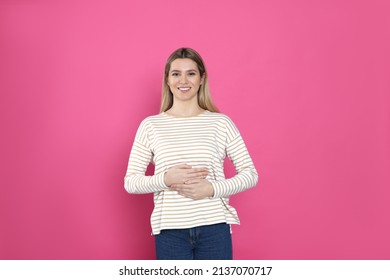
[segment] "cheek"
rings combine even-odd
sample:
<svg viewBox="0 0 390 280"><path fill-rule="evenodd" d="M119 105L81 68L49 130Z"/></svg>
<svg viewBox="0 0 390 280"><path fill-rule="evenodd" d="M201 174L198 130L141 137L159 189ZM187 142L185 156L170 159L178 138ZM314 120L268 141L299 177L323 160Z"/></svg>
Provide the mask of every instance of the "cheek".
<svg viewBox="0 0 390 280"><path fill-rule="evenodd" d="M201 80L199 79L195 79L193 82L194 85L199 86L200 86L201 82Z"/></svg>
<svg viewBox="0 0 390 280"><path fill-rule="evenodd" d="M170 86L174 84L174 82L170 77L167 81L168 86Z"/></svg>
<svg viewBox="0 0 390 280"><path fill-rule="evenodd" d="M168 80L168 86L170 90L172 93L176 91L177 90L176 83L176 82L172 80Z"/></svg>
<svg viewBox="0 0 390 280"><path fill-rule="evenodd" d="M188 77L188 79L187 77L188 81L195 85L199 84L200 82L200 78L198 77Z"/></svg>
<svg viewBox="0 0 390 280"><path fill-rule="evenodd" d="M178 84L176 83L180 82L181 78L180 77L170 76L169 76L167 80L168 82L168 84L173 85Z"/></svg>

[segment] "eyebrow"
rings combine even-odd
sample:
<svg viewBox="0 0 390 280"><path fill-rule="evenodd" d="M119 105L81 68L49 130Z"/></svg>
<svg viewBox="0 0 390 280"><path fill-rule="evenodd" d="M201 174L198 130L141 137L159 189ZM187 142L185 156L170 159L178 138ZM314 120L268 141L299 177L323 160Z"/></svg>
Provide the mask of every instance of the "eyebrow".
<svg viewBox="0 0 390 280"><path fill-rule="evenodd" d="M192 72L193 71L197 72L197 70L195 69L190 69L183 72ZM170 71L170 73L175 72L179 72L179 73L182 71L174 69Z"/></svg>

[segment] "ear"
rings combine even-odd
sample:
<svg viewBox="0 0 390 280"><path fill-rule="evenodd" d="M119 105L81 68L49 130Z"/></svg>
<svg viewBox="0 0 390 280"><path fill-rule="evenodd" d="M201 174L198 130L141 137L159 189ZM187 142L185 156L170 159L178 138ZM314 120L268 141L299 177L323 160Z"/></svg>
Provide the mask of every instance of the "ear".
<svg viewBox="0 0 390 280"><path fill-rule="evenodd" d="M201 79L200 84L201 86L203 84L206 76L206 73L204 73Z"/></svg>

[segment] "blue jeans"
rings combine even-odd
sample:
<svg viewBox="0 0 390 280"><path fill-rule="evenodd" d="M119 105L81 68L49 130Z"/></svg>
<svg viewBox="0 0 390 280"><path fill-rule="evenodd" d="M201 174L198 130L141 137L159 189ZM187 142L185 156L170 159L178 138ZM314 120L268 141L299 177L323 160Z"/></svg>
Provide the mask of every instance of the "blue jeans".
<svg viewBox="0 0 390 280"><path fill-rule="evenodd" d="M232 260L232 242L229 225L225 223L218 224L209 225L186 229L172 229L162 230L161 233L155 236L156 252L156 256L158 260Z"/></svg>

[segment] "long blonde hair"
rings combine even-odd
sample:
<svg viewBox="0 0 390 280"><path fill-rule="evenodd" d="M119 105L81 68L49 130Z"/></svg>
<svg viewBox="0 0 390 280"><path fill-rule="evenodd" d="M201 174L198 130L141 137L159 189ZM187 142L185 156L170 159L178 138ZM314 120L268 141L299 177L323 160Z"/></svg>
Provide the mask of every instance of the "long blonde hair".
<svg viewBox="0 0 390 280"><path fill-rule="evenodd" d="M196 63L200 73L200 76L205 78L202 83L198 92L198 103L201 108L213 112L219 112L219 111L213 102L211 97L209 88L208 83L208 78L206 70L205 65L200 55L194 50L190 48L179 48L172 53L169 57L166 63L163 81L162 90L162 98L161 102L160 113L166 111L172 107L173 103L173 95L168 85L168 79L171 63L175 60L179 58L188 58L192 60Z"/></svg>

